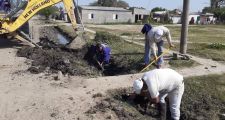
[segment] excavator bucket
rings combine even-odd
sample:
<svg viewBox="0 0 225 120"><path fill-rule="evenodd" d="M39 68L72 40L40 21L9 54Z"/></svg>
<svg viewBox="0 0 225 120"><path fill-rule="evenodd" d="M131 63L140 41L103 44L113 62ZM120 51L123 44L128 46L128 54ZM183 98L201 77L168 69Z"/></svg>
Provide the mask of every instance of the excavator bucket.
<svg viewBox="0 0 225 120"><path fill-rule="evenodd" d="M72 40L68 46L73 49L78 49L83 47L86 43L84 35L84 28L80 15L78 8L78 7L75 2L74 0L63 0L65 8L68 13L68 15L70 19L74 29L76 31L77 35L77 37L73 40Z"/></svg>
<svg viewBox="0 0 225 120"><path fill-rule="evenodd" d="M25 24L30 19L39 11L43 9L56 4L60 2L63 2L63 4L67 12L73 27L76 33L77 32L78 33L78 37L70 43L73 43L77 41L84 40L83 37L83 33L84 29L82 24L81 27L81 29L77 27L77 19L81 20L79 16L78 8L77 8L74 0L31 0L27 1L21 0L17 0L22 2L20 3L22 4L18 4L18 7L6 15L2 15L2 18L0 15L0 35L9 35L19 39L23 41L26 40L30 43L34 45L35 46L39 46L33 42L32 41L30 38L23 34L23 32L19 31L19 28ZM16 15L17 15L17 17L13 19L11 18ZM24 38L23 40L20 38Z"/></svg>

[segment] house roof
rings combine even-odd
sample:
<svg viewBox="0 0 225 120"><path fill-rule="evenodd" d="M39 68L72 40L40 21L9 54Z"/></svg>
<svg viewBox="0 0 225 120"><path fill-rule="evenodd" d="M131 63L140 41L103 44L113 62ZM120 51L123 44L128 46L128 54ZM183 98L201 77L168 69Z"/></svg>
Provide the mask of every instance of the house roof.
<svg viewBox="0 0 225 120"><path fill-rule="evenodd" d="M168 12L166 11L156 11L154 12L153 13L153 14L162 15L166 14Z"/></svg>
<svg viewBox="0 0 225 120"><path fill-rule="evenodd" d="M95 10L108 11L120 11L127 12L131 12L131 11L123 8L115 7L108 7L94 6L80 6L81 9L90 10Z"/></svg>
<svg viewBox="0 0 225 120"><path fill-rule="evenodd" d="M139 8L131 8L131 9L135 15L136 14L149 15L150 15L150 11L145 9Z"/></svg>
<svg viewBox="0 0 225 120"><path fill-rule="evenodd" d="M204 16L214 16L214 14L212 13L207 13L203 14L200 15Z"/></svg>
<svg viewBox="0 0 225 120"><path fill-rule="evenodd" d="M201 15L203 13L199 12L193 12L189 13L189 15Z"/></svg>

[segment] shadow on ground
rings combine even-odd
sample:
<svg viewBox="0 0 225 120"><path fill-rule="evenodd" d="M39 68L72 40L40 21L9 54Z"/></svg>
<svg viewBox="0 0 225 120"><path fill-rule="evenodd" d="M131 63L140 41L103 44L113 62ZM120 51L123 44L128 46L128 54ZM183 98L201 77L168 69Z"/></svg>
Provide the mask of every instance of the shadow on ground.
<svg viewBox="0 0 225 120"><path fill-rule="evenodd" d="M5 48L19 47L20 47L25 45L21 42L17 40L13 39L9 39L5 38L2 36L0 38L0 49Z"/></svg>

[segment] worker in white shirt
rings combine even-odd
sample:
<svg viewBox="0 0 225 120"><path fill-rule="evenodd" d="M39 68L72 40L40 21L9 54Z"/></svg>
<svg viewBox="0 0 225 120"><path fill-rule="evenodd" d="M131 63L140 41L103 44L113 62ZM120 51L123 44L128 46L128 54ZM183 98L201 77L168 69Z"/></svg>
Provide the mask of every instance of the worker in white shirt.
<svg viewBox="0 0 225 120"><path fill-rule="evenodd" d="M145 33L145 54L144 58L145 62L145 66L149 65L150 59L151 54L150 56L151 51L152 51L155 61L159 55L160 56L163 52L163 43L164 45L163 37L167 37L166 38L169 44L169 47L174 47L174 46L171 42L171 35L169 29L163 26L152 27L150 24L145 24L141 31L144 35ZM160 57L157 62L156 64L158 69L159 67L160 69L162 62L163 64L163 57ZM158 49L158 53L156 55L156 52L155 43Z"/></svg>
<svg viewBox="0 0 225 120"><path fill-rule="evenodd" d="M135 80L133 85L134 93L133 95L140 94L146 93L147 90L148 92L150 94L145 96L150 96L150 102L155 104L160 103L161 109L161 119L166 119L166 104L165 99L168 95L169 101L169 105L172 119L175 120L179 120L180 118L180 106L182 97L184 90L183 76L171 69L165 68L167 69L156 69L145 73L142 77L142 78Z"/></svg>

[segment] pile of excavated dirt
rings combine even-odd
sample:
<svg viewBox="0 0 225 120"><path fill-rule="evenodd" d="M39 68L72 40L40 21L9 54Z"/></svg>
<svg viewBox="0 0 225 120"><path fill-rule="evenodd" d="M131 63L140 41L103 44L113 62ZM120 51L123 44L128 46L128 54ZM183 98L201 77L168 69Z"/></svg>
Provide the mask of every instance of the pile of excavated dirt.
<svg viewBox="0 0 225 120"><path fill-rule="evenodd" d="M48 39L48 40L57 44L58 43L58 39L57 34L59 34L59 31L52 26L53 27L44 27L40 29L40 39Z"/></svg>
<svg viewBox="0 0 225 120"><path fill-rule="evenodd" d="M32 60L32 65L28 70L32 73L37 74L43 72L47 70L51 72L56 73L60 71L64 74L74 75L89 76L105 76L120 75L124 74L135 73L135 71L129 68L129 63L122 57L114 57L113 55L110 64L105 66L105 70L101 71L98 67L98 66L94 60L93 62L92 56L88 53L90 53L89 47L85 46L81 49L71 49L66 47L62 45L56 44L54 42L44 38L42 38L39 44L43 47L41 48L24 47L17 51L17 56L22 57L28 58L28 59ZM137 69L136 72L138 71Z"/></svg>
<svg viewBox="0 0 225 120"><path fill-rule="evenodd" d="M99 113L102 114L106 114L107 111L111 111L114 112L114 113L119 120L145 120L149 119L153 120L155 119L159 119L160 115L159 117L158 107L151 106L147 98L140 96L137 97L133 100L129 100L129 93L133 92L132 91L131 87L127 89L118 89L109 91L109 93L110 97L108 97L96 103L96 106L95 106L86 112L86 115L89 116Z"/></svg>
<svg viewBox="0 0 225 120"><path fill-rule="evenodd" d="M123 120L125 119L130 120L137 120L158 119L160 118L159 107L155 106L155 107L150 105L148 100L146 98L139 96L133 100L129 100L128 98L130 93L132 92L132 88L127 88L123 89L118 89L109 91L110 96L104 99L99 102L97 102L96 106L95 106L85 113L88 115L95 114L99 112L104 115L106 111L112 111L117 115L118 119ZM200 93L191 93L192 89L189 85L186 89L182 99L181 110L181 115L180 119L183 120L196 119L200 120L211 119L222 119L222 118L221 114L224 113L225 109L225 103L217 99L210 96L206 93L198 92ZM169 107L168 105L167 114L167 119L170 119L170 116Z"/></svg>
<svg viewBox="0 0 225 120"><path fill-rule="evenodd" d="M88 65L88 63L83 59L86 52L87 52L87 48L85 47L82 49L73 50L65 47L60 47L52 43L53 44L46 42L47 43L42 46L44 46L43 48L39 48L25 47L21 48L16 54L20 57L25 57L32 60L32 65L28 70L32 73L38 73L46 71L44 70L49 70L54 73L56 73L60 71L64 74L75 75L90 76L97 75L98 69L97 71L95 67Z"/></svg>

